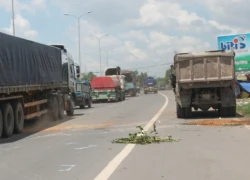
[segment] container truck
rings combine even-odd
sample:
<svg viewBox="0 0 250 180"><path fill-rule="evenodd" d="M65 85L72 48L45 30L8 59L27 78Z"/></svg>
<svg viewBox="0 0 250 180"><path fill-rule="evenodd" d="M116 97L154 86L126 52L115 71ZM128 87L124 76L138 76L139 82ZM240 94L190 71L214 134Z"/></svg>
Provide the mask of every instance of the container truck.
<svg viewBox="0 0 250 180"><path fill-rule="evenodd" d="M118 76L117 77L109 76L103 76L99 77L94 77L91 81L91 85L93 90L92 97L92 101L94 102L102 100L115 101L115 102L120 101L122 100L123 96L122 97L122 92L120 80Z"/></svg>
<svg viewBox="0 0 250 180"><path fill-rule="evenodd" d="M137 94L136 83L136 79L134 71L128 70L123 70L122 69L121 74L125 76L126 83L133 84L131 85L127 85L133 88L129 88L130 90L128 91L132 91L131 94L132 96L136 96Z"/></svg>
<svg viewBox="0 0 250 180"><path fill-rule="evenodd" d="M117 75L120 81L121 89L121 94L122 100L125 100L125 84L126 84L125 80L125 76L123 75L121 75L121 69L118 65L117 67L113 67L107 68L105 72L105 76L110 76L117 77Z"/></svg>
<svg viewBox="0 0 250 180"><path fill-rule="evenodd" d="M177 117L180 118L188 118L192 116L192 107L197 111L199 109L203 111L207 111L211 108L218 110L219 114L223 117L230 116L236 116L236 100L234 91L235 69L235 52L215 51L206 51L199 53L179 53L175 54L174 59L174 66L171 68L175 70L175 74L171 74L171 84L174 89L176 101Z"/></svg>
<svg viewBox="0 0 250 180"><path fill-rule="evenodd" d="M84 109L86 105L87 106L89 107L87 108L91 108L92 104L92 99L91 94L92 96L91 90L92 92L91 87L91 86L89 82L84 80L78 80L76 83L76 91L75 96L76 94L75 106L79 106L81 108L79 109Z"/></svg>
<svg viewBox="0 0 250 180"><path fill-rule="evenodd" d="M14 133L21 133L23 129L24 121L47 114L47 113L55 120L63 118L64 110L66 110L67 115L72 116L74 113L75 85L75 81L80 72L79 66L75 64L71 56L64 47L63 45L56 45L50 46L31 41L1 33L0 34L0 114L0 136L9 137Z"/></svg>
<svg viewBox="0 0 250 180"><path fill-rule="evenodd" d="M158 93L157 80L155 78L151 77L147 77L145 81L144 82L144 94L148 94L146 93L151 92Z"/></svg>

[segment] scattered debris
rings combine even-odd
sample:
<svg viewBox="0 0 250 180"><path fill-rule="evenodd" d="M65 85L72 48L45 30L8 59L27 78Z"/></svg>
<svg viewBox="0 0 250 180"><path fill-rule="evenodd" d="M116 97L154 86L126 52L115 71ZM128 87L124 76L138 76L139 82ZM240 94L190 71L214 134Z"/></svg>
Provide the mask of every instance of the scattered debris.
<svg viewBox="0 0 250 180"><path fill-rule="evenodd" d="M112 143L129 144L140 144L142 145L155 143L166 142L177 142L180 140L174 140L171 135L166 138L162 138L157 136L158 133L156 129L156 125L154 122L153 131L151 133L155 134L151 136L147 134L141 126L139 126L135 127L139 129L139 132L131 134L130 133L128 138L121 138L113 140Z"/></svg>
<svg viewBox="0 0 250 180"><path fill-rule="evenodd" d="M198 120L190 121L186 123L183 124L188 125L194 125L211 126L229 126L246 125L250 125L250 120L234 120L222 119L218 119L220 120L214 119L216 120Z"/></svg>

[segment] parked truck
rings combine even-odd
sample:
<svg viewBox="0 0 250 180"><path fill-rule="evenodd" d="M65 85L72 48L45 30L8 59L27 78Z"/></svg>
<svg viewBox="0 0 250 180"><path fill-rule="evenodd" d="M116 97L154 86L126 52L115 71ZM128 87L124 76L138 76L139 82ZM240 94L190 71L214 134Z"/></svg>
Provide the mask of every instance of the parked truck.
<svg viewBox="0 0 250 180"><path fill-rule="evenodd" d="M63 118L64 110L66 110L67 115L72 116L74 113L75 85L75 81L80 72L79 66L75 64L71 56L64 47L63 45L55 45L49 46L1 33L0 34L0 114L0 136L9 137L14 133L21 133L23 129L24 121L38 117L48 113L54 120Z"/></svg>
<svg viewBox="0 0 250 180"><path fill-rule="evenodd" d="M122 101L124 97L122 92L120 80L118 76L115 77L111 76L103 76L99 77L94 77L91 82L91 85L93 89L92 96L92 100L93 102L105 100L119 102L117 101Z"/></svg>
<svg viewBox="0 0 250 180"><path fill-rule="evenodd" d="M113 67L107 68L105 72L105 76L107 76L118 77L120 81L122 97L122 100L125 100L125 84L126 84L125 80L125 76L123 75L121 75L121 69L118 65L117 67Z"/></svg>
<svg viewBox="0 0 250 180"><path fill-rule="evenodd" d="M76 94L75 106L79 106L81 108L79 109L84 109L86 105L87 106L89 107L87 108L91 108L92 104L92 93L91 86L89 82L84 80L78 80L76 83L76 91L75 96Z"/></svg>
<svg viewBox="0 0 250 180"><path fill-rule="evenodd" d="M122 69L121 74L125 76L126 83L125 92L127 94L131 94L129 95L135 96L137 95L136 80L135 74L134 71L128 70L123 70Z"/></svg>
<svg viewBox="0 0 250 180"><path fill-rule="evenodd" d="M147 77L144 82L144 94L148 94L146 93L151 92L158 93L157 80L155 78L151 77Z"/></svg>
<svg viewBox="0 0 250 180"><path fill-rule="evenodd" d="M234 91L235 69L235 52L215 51L206 51L201 53L179 53L175 54L174 59L174 66L171 68L175 70L175 74L171 74L171 84L174 89L176 100L177 118L187 118L192 116L192 107L196 110L200 109L205 112L211 108L218 110L219 114L223 117L228 116L236 116L236 100Z"/></svg>

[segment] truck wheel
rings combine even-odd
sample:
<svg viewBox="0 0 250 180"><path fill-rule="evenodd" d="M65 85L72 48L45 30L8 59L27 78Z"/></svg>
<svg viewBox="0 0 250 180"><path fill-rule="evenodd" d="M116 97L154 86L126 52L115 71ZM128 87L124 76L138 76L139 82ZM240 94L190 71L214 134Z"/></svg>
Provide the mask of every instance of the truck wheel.
<svg viewBox="0 0 250 180"><path fill-rule="evenodd" d="M52 96L49 98L49 102L50 114L53 120L58 120L59 116L59 104L57 99L56 96Z"/></svg>
<svg viewBox="0 0 250 180"><path fill-rule="evenodd" d="M68 117L69 116L73 116L74 114L74 101L73 103L72 99L70 99L70 110L67 110L66 112Z"/></svg>
<svg viewBox="0 0 250 180"><path fill-rule="evenodd" d="M145 92L144 90L144 94L147 94L146 90Z"/></svg>
<svg viewBox="0 0 250 180"><path fill-rule="evenodd" d="M236 106L233 106L229 107L229 114L230 112L229 116L234 117L235 117L237 113L236 112Z"/></svg>
<svg viewBox="0 0 250 180"><path fill-rule="evenodd" d="M176 101L176 108L177 114L177 118L184 118L185 113L184 115L184 109L182 108L181 107Z"/></svg>
<svg viewBox="0 0 250 180"><path fill-rule="evenodd" d="M22 132L24 124L24 112L22 104L20 102L16 102L13 104L14 116L14 132L18 134L20 134Z"/></svg>
<svg viewBox="0 0 250 180"><path fill-rule="evenodd" d="M3 118L1 108L0 110L0 139L2 137L3 129Z"/></svg>
<svg viewBox="0 0 250 180"><path fill-rule="evenodd" d="M191 107L182 108L184 109L184 117L187 118L191 118L192 116L192 108Z"/></svg>
<svg viewBox="0 0 250 180"><path fill-rule="evenodd" d="M64 102L62 97L60 96L57 97L59 108L59 113L58 111L59 115L58 114L59 118L59 119L63 119L64 113Z"/></svg>
<svg viewBox="0 0 250 180"><path fill-rule="evenodd" d="M229 113L229 108L227 107L220 107L219 110L219 115L222 117L228 117L230 112Z"/></svg>
<svg viewBox="0 0 250 180"><path fill-rule="evenodd" d="M88 108L91 108L92 106L92 102L90 98L88 101Z"/></svg>
<svg viewBox="0 0 250 180"><path fill-rule="evenodd" d="M8 138L8 137L12 136L14 128L14 113L12 107L9 103L5 103L7 104L4 104L2 109L3 115L3 136Z"/></svg>

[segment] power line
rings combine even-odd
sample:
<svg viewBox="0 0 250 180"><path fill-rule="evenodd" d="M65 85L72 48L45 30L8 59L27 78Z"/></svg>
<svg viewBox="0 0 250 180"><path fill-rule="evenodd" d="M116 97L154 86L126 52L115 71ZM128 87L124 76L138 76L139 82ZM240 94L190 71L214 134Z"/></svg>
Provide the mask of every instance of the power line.
<svg viewBox="0 0 250 180"><path fill-rule="evenodd" d="M141 67L133 68L129 68L132 69L140 69L152 67L156 67L166 65L171 65L173 63L163 63L165 64L154 65Z"/></svg>
<svg viewBox="0 0 250 180"><path fill-rule="evenodd" d="M152 67L156 67L161 66L170 65L173 63L164 63L162 64L155 65L147 66L140 67L132 68L123 68L126 69L132 69L130 70L142 69ZM95 73L101 73L99 72L92 72Z"/></svg>

